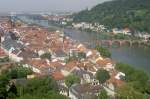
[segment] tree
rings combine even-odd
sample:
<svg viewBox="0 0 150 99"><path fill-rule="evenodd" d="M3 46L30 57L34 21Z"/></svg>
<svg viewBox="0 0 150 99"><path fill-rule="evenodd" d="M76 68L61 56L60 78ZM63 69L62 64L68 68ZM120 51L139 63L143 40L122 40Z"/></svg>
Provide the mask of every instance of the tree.
<svg viewBox="0 0 150 99"><path fill-rule="evenodd" d="M17 90L16 86L12 83L11 85L9 81L10 80L6 74L1 74L0 77L0 99L6 99L6 98L10 99L14 99L17 95Z"/></svg>
<svg viewBox="0 0 150 99"><path fill-rule="evenodd" d="M134 88L128 84L126 84L122 86L116 89L118 90L116 90L117 94L116 95L117 99L149 99L149 97L148 96L136 91L135 89L134 91Z"/></svg>
<svg viewBox="0 0 150 99"><path fill-rule="evenodd" d="M50 77L46 76L46 77L35 78L28 81L23 90L24 92L24 94L32 94L30 95L35 94L47 93L48 91L52 91L57 92L58 91L58 87L56 81L55 81Z"/></svg>
<svg viewBox="0 0 150 99"><path fill-rule="evenodd" d="M15 84L13 82L10 86L9 84L8 97L8 99L10 98L11 99L15 99L17 95L17 89Z"/></svg>
<svg viewBox="0 0 150 99"><path fill-rule="evenodd" d="M118 63L117 62L116 67L117 70L122 72L126 74L125 79L126 83L128 83L132 89L136 91L136 93L141 93L139 94L145 93L150 94L150 90L149 92L150 88L149 77L147 73L144 71L140 69L138 69L132 68L134 67L127 64L122 63Z"/></svg>
<svg viewBox="0 0 150 99"><path fill-rule="evenodd" d="M15 99L69 99L67 97L59 94L53 91L49 91L48 93L40 94L32 94L34 95L27 94L17 98Z"/></svg>
<svg viewBox="0 0 150 99"><path fill-rule="evenodd" d="M106 70L101 69L96 72L96 76L97 80L100 80L98 81L102 84L106 82L110 77L109 72Z"/></svg>
<svg viewBox="0 0 150 99"><path fill-rule="evenodd" d="M147 94L150 94L150 81L147 81L146 86L145 84L145 89Z"/></svg>
<svg viewBox="0 0 150 99"><path fill-rule="evenodd" d="M98 95L97 99L108 99L108 97L107 93L105 89L102 89Z"/></svg>
<svg viewBox="0 0 150 99"><path fill-rule="evenodd" d="M104 57L111 57L111 54L109 50L98 45L96 47L97 52L98 50L100 54Z"/></svg>
<svg viewBox="0 0 150 99"><path fill-rule="evenodd" d="M7 98L8 99L16 99L17 96L12 92L9 92Z"/></svg>
<svg viewBox="0 0 150 99"><path fill-rule="evenodd" d="M0 75L0 99L6 99L7 95L8 95L7 92L7 87L9 84L9 80L6 75Z"/></svg>
<svg viewBox="0 0 150 99"><path fill-rule="evenodd" d="M126 74L125 79L127 82L136 81L140 82L140 83L144 84L149 80L149 76L148 75L145 71L138 69L132 68L134 67L127 64L122 63L118 63L117 62L116 67L117 70L122 72Z"/></svg>
<svg viewBox="0 0 150 99"><path fill-rule="evenodd" d="M72 85L76 83L80 83L80 78L74 75L70 75L65 78L65 83L68 88L68 97L69 95L69 89Z"/></svg>
<svg viewBox="0 0 150 99"><path fill-rule="evenodd" d="M32 70L29 68L18 65L14 66L7 72L8 77L12 78L10 79L22 78L26 78L28 74L29 75L32 74Z"/></svg>
<svg viewBox="0 0 150 99"><path fill-rule="evenodd" d="M9 62L9 57L3 57L5 58L0 58L0 62Z"/></svg>
<svg viewBox="0 0 150 99"><path fill-rule="evenodd" d="M150 0L143 0L145 1L137 0L111 0L113 1L106 2L98 5L94 7L90 10L85 10L78 13L74 15L74 22L89 22L94 23L96 22L102 24L111 28L117 27L118 28L125 28L127 27L135 31L136 30L140 31L144 31L150 33L150 9Z"/></svg>
<svg viewBox="0 0 150 99"><path fill-rule="evenodd" d="M78 55L78 59L81 59L79 60L84 59L86 58L86 54L83 52L79 52Z"/></svg>
<svg viewBox="0 0 150 99"><path fill-rule="evenodd" d="M23 82L19 83L15 82L17 83L10 82L10 78L11 79L8 75L7 72L3 72L0 76L0 99L61 99L59 98L63 99L67 99L68 98L64 96L59 94L58 91L58 87L56 81L52 79L52 78L48 76L40 77L28 80L27 79Z"/></svg>
<svg viewBox="0 0 150 99"><path fill-rule="evenodd" d="M45 77L41 77L28 80L24 85L17 84L18 94L19 97L16 99L68 99L64 96L59 94L58 91L58 87L56 81L52 79L52 78L48 76L43 76Z"/></svg>
<svg viewBox="0 0 150 99"><path fill-rule="evenodd" d="M47 52L45 53L40 56L41 58L42 59L46 59L51 60L51 53Z"/></svg>

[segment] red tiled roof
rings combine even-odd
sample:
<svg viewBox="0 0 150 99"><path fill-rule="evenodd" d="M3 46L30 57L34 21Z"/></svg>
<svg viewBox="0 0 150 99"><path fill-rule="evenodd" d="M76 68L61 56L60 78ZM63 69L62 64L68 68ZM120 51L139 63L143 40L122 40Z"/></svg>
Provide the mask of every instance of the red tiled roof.
<svg viewBox="0 0 150 99"><path fill-rule="evenodd" d="M78 64L78 62L76 61L71 61L65 65L65 69L70 70L77 66Z"/></svg>
<svg viewBox="0 0 150 99"><path fill-rule="evenodd" d="M115 79L115 75L116 76L118 72L114 70L114 72L113 70L110 78L107 82L107 83L111 83L115 85L116 86L120 86L124 84L125 82L124 81Z"/></svg>
<svg viewBox="0 0 150 99"><path fill-rule="evenodd" d="M33 66L40 67L45 67L49 66L46 61L47 60L32 60L27 63Z"/></svg>
<svg viewBox="0 0 150 99"><path fill-rule="evenodd" d="M55 61L57 62L50 62L50 66L54 67L63 66L61 63L62 62Z"/></svg>
<svg viewBox="0 0 150 99"><path fill-rule="evenodd" d="M100 60L96 61L97 64L101 66L105 66L109 63L113 63L111 59L102 59L104 60Z"/></svg>
<svg viewBox="0 0 150 99"><path fill-rule="evenodd" d="M29 43L28 47L32 50L34 51L35 50L45 50L51 48L53 49L51 50L57 51L58 49L62 49L62 43L63 42L59 41L59 34L53 32L49 32L47 29L43 29L43 28L38 29L34 28L36 29L30 29L29 27L29 30L25 29L26 33L26 34L21 37L24 43Z"/></svg>
<svg viewBox="0 0 150 99"><path fill-rule="evenodd" d="M52 78L53 76L54 80L58 81L56 80L63 80L64 79L64 75L59 71L54 71L56 72L52 73Z"/></svg>
<svg viewBox="0 0 150 99"><path fill-rule="evenodd" d="M0 48L0 57L7 56L3 49Z"/></svg>

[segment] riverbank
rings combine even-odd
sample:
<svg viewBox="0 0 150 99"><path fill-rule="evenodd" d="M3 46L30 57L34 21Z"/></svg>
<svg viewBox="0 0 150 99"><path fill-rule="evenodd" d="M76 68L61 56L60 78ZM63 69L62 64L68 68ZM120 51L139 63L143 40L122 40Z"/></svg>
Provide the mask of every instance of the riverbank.
<svg viewBox="0 0 150 99"><path fill-rule="evenodd" d="M150 75L150 60L149 62L150 56L150 48L146 48L134 47L116 47L118 48L112 47L114 48L108 48L112 54L112 59L117 61L120 62L126 63L132 65L137 68L143 69L145 71ZM91 42L91 41L95 40L93 39L98 37L97 36L91 33L78 31L79 30L69 29L65 29L65 35L66 35L72 38L73 39L83 42L90 42L92 43L90 44L94 45L94 42Z"/></svg>

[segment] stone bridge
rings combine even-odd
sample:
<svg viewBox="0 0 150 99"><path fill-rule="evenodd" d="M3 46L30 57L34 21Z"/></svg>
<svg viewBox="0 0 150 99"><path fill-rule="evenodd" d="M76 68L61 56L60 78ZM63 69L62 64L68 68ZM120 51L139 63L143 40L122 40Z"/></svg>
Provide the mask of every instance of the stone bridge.
<svg viewBox="0 0 150 99"><path fill-rule="evenodd" d="M113 45L120 46L129 46L127 47L137 46L138 47L143 46L148 42L144 40L100 40L94 41L94 40L90 42L84 42L82 43L89 46L95 44L93 45L97 45L98 43L98 45L107 46L115 46Z"/></svg>
<svg viewBox="0 0 150 99"><path fill-rule="evenodd" d="M120 46L131 46L129 47L134 46L142 46L146 44L148 42L144 40L101 40L98 42L96 42L100 45L104 45L111 46L115 45Z"/></svg>

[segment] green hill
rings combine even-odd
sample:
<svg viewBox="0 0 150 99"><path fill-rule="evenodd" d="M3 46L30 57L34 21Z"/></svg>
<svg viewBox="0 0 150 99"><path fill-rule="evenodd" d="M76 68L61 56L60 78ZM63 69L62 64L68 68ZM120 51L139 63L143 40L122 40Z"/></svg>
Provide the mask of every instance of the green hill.
<svg viewBox="0 0 150 99"><path fill-rule="evenodd" d="M112 27L110 28L115 27L122 28L126 27L130 28L134 30L138 30L142 32L142 31L149 32L150 34L150 0L115 0L111 1L105 2L96 6L90 10L85 10L80 12L76 14L75 13L74 20L75 22L79 22L83 21L88 22L98 22L107 26Z"/></svg>

